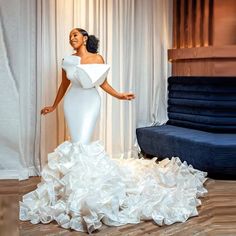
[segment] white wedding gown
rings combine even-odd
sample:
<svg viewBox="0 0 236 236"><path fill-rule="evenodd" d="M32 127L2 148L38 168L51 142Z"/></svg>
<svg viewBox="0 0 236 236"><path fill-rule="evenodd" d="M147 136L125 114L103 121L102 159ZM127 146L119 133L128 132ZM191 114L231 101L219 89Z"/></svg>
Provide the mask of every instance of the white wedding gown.
<svg viewBox="0 0 236 236"><path fill-rule="evenodd" d="M206 173L193 169L193 167L181 162L178 158L166 159L156 164L156 159L148 160L131 158L126 160L112 159L107 155L102 145L99 141L92 142L90 141L100 109L100 98L96 86L100 85L106 77L110 67L105 64L80 64L80 58L72 55L64 58L62 66L72 83L64 101L64 110L72 141L66 141L57 147L54 152L48 154L48 164L42 169L42 181L38 184L37 189L25 195L20 203L20 220L30 220L32 224L43 223L48 223L54 220L64 228L69 228L79 231L86 231L90 233L104 224L112 226L117 226L130 223L135 224L145 220L153 220L159 225L165 224L169 225L178 222L184 222L190 217L198 215L197 208L202 202L197 198L207 192L203 185L206 178Z"/></svg>

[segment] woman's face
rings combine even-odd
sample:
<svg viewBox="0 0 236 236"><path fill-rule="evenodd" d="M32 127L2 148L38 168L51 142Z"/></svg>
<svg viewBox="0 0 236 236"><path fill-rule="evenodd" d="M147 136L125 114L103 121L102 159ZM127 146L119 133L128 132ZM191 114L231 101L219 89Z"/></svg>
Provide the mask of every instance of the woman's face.
<svg viewBox="0 0 236 236"><path fill-rule="evenodd" d="M77 29L73 29L70 33L69 40L71 45L75 50L79 48L83 45L84 45L84 41L86 41L87 37L82 35Z"/></svg>

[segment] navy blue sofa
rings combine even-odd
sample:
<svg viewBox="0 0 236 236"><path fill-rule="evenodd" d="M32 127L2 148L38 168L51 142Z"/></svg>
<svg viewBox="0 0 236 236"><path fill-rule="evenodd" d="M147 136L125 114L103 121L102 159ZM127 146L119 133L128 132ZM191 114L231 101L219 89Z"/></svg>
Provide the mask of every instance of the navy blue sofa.
<svg viewBox="0 0 236 236"><path fill-rule="evenodd" d="M177 156L182 160L190 164L195 168L208 172L209 177L224 179L236 179L236 77L189 77L172 77L168 78L168 114L169 120L165 125L139 128L136 131L138 143L143 153L161 158Z"/></svg>

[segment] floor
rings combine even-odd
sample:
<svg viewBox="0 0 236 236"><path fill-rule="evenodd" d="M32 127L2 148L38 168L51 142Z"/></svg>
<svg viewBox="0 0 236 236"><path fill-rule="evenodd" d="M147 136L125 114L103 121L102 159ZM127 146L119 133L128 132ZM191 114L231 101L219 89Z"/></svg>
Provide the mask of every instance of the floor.
<svg viewBox="0 0 236 236"><path fill-rule="evenodd" d="M118 235L131 236L160 235L179 235L183 236L198 235L202 235L223 236L227 235L236 236L236 181L228 181L208 179L205 184L209 192L202 200L202 206L199 207L199 217L190 218L186 223L177 223L173 225L160 227L156 225L151 221L145 222L135 225L127 225L120 227L110 227L104 226L98 231L92 234L98 236L106 236L110 235L114 236ZM42 224L34 225L28 222L19 222L18 217L18 201L22 195L34 189L39 181L39 177L32 177L28 180L23 181L11 180L0 180L0 236L16 236L14 235L31 236L46 235L50 236L57 235L82 235L88 235L87 233L83 233L62 229L56 223L52 223L45 225Z"/></svg>

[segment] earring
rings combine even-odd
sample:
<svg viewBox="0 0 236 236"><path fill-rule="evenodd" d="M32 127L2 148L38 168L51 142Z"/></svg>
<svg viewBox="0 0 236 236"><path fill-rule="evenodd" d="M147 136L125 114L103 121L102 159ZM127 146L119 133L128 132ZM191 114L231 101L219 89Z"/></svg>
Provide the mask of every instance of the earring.
<svg viewBox="0 0 236 236"><path fill-rule="evenodd" d="M86 41L84 41L84 46L86 46Z"/></svg>

